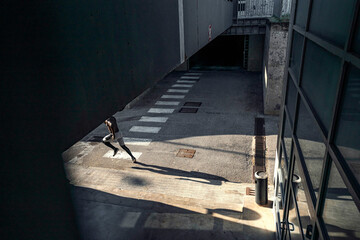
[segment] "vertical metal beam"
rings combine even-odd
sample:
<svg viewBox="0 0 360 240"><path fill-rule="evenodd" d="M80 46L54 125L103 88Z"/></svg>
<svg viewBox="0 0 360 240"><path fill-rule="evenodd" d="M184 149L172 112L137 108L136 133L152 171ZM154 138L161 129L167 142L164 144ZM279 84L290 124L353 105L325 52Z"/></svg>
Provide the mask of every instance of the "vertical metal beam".
<svg viewBox="0 0 360 240"><path fill-rule="evenodd" d="M179 35L180 53L180 64L182 64L185 60L185 48L184 31L184 12L183 14L184 9L183 4L183 0L178 0L178 4L179 20Z"/></svg>

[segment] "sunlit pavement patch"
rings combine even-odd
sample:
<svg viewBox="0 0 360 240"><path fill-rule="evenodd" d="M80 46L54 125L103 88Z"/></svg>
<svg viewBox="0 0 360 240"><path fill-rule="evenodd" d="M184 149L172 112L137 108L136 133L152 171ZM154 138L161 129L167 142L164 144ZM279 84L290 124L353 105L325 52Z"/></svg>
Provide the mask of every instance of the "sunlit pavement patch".
<svg viewBox="0 0 360 240"><path fill-rule="evenodd" d="M131 160L131 158L128 153L124 152L126 151L122 151L118 150L120 151L114 156L113 155L114 151L112 150L110 150L102 157L107 158L123 159L127 159ZM143 154L140 152L132 152L132 153L136 159L140 159L138 158Z"/></svg>

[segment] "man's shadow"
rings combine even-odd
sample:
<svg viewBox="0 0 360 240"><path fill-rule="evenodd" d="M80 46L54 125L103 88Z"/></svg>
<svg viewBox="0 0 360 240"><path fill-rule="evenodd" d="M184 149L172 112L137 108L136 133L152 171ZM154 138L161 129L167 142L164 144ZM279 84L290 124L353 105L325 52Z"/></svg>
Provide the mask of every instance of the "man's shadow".
<svg viewBox="0 0 360 240"><path fill-rule="evenodd" d="M149 165L144 163L137 162L137 165L139 165L142 167L131 167L134 169L141 170L145 170L156 173L160 174L164 174L174 176L179 176L181 177L177 179L183 180L190 181L207 184L216 185L221 185L223 180L224 181L228 181L227 179L215 175L204 173L192 171L185 171L171 168L153 165ZM205 180L206 181L195 180L197 179L188 179L191 178L197 178Z"/></svg>

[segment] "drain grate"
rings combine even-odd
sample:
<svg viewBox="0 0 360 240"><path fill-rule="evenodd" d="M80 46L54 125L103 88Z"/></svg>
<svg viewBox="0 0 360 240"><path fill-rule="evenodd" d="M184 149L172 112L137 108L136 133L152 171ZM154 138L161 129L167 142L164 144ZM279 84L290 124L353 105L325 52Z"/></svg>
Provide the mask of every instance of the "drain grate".
<svg viewBox="0 0 360 240"><path fill-rule="evenodd" d="M189 149L180 149L176 155L177 157L192 158L193 158L196 151L197 150Z"/></svg>
<svg viewBox="0 0 360 240"><path fill-rule="evenodd" d="M185 102L183 106L196 107L200 107L202 103L203 102Z"/></svg>
<svg viewBox="0 0 360 240"><path fill-rule="evenodd" d="M264 122L265 124L264 118L255 118L255 127L254 132L255 136L261 136L265 135L265 131Z"/></svg>
<svg viewBox="0 0 360 240"><path fill-rule="evenodd" d="M265 157L266 143L265 132L265 128L264 126L265 122L264 118L255 118L254 134L255 136L255 152L253 170L253 179L254 177L255 172L260 171L266 171L265 164Z"/></svg>
<svg viewBox="0 0 360 240"><path fill-rule="evenodd" d="M197 113L198 109L199 108L182 108L178 111L181 113Z"/></svg>

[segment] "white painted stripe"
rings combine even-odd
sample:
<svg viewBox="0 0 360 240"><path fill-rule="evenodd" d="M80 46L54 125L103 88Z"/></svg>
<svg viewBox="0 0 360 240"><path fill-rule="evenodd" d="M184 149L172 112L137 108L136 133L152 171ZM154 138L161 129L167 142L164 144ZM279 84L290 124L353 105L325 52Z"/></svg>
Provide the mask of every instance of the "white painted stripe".
<svg viewBox="0 0 360 240"><path fill-rule="evenodd" d="M177 83L196 83L196 81L186 80L177 80Z"/></svg>
<svg viewBox="0 0 360 240"><path fill-rule="evenodd" d="M95 147L94 145L91 145L91 143L85 142L79 142L77 143L63 153L63 154L68 151L70 151L74 148L77 149L82 149L82 151L78 153L75 157L74 157L68 162L75 164L82 164L83 162L83 158L85 157L92 152Z"/></svg>
<svg viewBox="0 0 360 240"><path fill-rule="evenodd" d="M142 116L140 120L138 121L145 122L156 122L165 123L168 119L168 117L154 117Z"/></svg>
<svg viewBox="0 0 360 240"><path fill-rule="evenodd" d="M170 213L151 213L147 219L145 223L145 228L156 229L167 229L180 230L178 229L185 230L199 230L208 231L213 230L214 226L214 219L211 215L203 214L192 214Z"/></svg>
<svg viewBox="0 0 360 240"><path fill-rule="evenodd" d="M173 89L168 89L167 92L174 93L187 93L190 91L188 90Z"/></svg>
<svg viewBox="0 0 360 240"><path fill-rule="evenodd" d="M140 212L126 212L122 214L119 224L119 227L124 228L134 228L139 218L142 213Z"/></svg>
<svg viewBox="0 0 360 240"><path fill-rule="evenodd" d="M202 74L203 73L189 72L184 74L186 76L201 76Z"/></svg>
<svg viewBox="0 0 360 240"><path fill-rule="evenodd" d="M114 157L113 154L113 150L109 150L103 157L108 158L123 159L127 159L131 160L131 158L127 152L119 150L119 151ZM137 159L139 159L139 157L143 154L140 152L132 152L133 156Z"/></svg>
<svg viewBox="0 0 360 240"><path fill-rule="evenodd" d="M184 95L164 95L160 98L162 98L171 99L169 98L174 99L182 99L186 96Z"/></svg>
<svg viewBox="0 0 360 240"><path fill-rule="evenodd" d="M194 80L198 80L201 78L197 76L183 76L179 79L184 79L185 81L185 79L189 80L193 79Z"/></svg>
<svg viewBox="0 0 360 240"><path fill-rule="evenodd" d="M158 133L160 131L161 127L152 127L138 126L134 126L128 131L132 132L136 132L151 133Z"/></svg>
<svg viewBox="0 0 360 240"><path fill-rule="evenodd" d="M171 105L175 106L179 105L180 102L172 101L158 101L154 104L157 105Z"/></svg>
<svg viewBox="0 0 360 240"><path fill-rule="evenodd" d="M148 111L148 113L173 113L175 109L159 108L150 108Z"/></svg>
<svg viewBox="0 0 360 240"><path fill-rule="evenodd" d="M129 138L125 137L123 138L125 143L126 144L131 145L148 146L152 141L152 139L135 138Z"/></svg>
<svg viewBox="0 0 360 240"><path fill-rule="evenodd" d="M175 84L171 86L174 87L179 87L190 88L194 85L190 84Z"/></svg>
<svg viewBox="0 0 360 240"><path fill-rule="evenodd" d="M183 63L185 60L185 48L184 31L184 19L183 8L184 10L183 4L183 0L178 0L178 4L179 22L179 35L180 53L180 63Z"/></svg>

